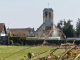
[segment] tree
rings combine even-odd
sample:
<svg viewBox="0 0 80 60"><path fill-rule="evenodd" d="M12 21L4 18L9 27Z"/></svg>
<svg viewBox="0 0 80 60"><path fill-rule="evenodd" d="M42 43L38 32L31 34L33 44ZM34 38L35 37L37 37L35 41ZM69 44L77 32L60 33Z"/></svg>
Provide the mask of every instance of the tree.
<svg viewBox="0 0 80 60"><path fill-rule="evenodd" d="M76 33L79 38L80 36L80 19L78 18L76 25Z"/></svg>
<svg viewBox="0 0 80 60"><path fill-rule="evenodd" d="M65 19L64 21L61 22L61 20L57 25L57 27L63 31L67 38L68 37L76 37L76 33L74 29L73 30L73 25L71 25L71 21L73 21L69 19L66 23ZM62 27L61 27L61 23L62 25L64 26ZM63 22L63 24L62 23Z"/></svg>
<svg viewBox="0 0 80 60"><path fill-rule="evenodd" d="M62 24L58 23L57 26L60 30L61 28L60 24L61 25Z"/></svg>
<svg viewBox="0 0 80 60"><path fill-rule="evenodd" d="M76 37L76 34L75 30L74 30L72 25L67 25L69 26L64 26L63 31L67 38L68 37Z"/></svg>

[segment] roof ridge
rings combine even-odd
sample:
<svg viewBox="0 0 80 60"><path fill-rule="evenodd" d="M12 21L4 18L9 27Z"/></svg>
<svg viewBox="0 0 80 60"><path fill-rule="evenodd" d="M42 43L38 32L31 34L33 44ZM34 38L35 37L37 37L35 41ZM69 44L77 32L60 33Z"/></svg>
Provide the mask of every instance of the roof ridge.
<svg viewBox="0 0 80 60"><path fill-rule="evenodd" d="M31 29L29 28L8 28L11 29Z"/></svg>

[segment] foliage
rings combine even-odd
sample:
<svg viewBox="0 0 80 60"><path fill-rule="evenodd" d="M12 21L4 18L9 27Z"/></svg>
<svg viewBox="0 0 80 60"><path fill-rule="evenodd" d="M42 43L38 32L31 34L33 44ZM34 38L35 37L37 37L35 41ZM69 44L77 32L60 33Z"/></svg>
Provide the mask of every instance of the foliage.
<svg viewBox="0 0 80 60"><path fill-rule="evenodd" d="M21 46L22 45L18 43L14 44L17 46Z"/></svg>
<svg viewBox="0 0 80 60"><path fill-rule="evenodd" d="M76 37L76 33L75 30L74 30L72 25L68 25L70 26L64 26L63 31L65 33L66 37Z"/></svg>
<svg viewBox="0 0 80 60"><path fill-rule="evenodd" d="M71 52L67 52L66 56L67 58L67 59L71 56Z"/></svg>
<svg viewBox="0 0 80 60"><path fill-rule="evenodd" d="M71 55L71 52L66 53L69 55Z"/></svg>
<svg viewBox="0 0 80 60"><path fill-rule="evenodd" d="M73 30L73 25L71 25L71 20L68 20L67 23L64 19L64 21L61 20L57 25L57 27L63 31L67 38L68 37L76 37L76 33L74 29ZM62 24L62 22L63 22L63 23ZM61 26L62 26L62 27L61 28Z"/></svg>
<svg viewBox="0 0 80 60"><path fill-rule="evenodd" d="M31 55L32 56L30 52L28 54L28 58L31 59Z"/></svg>
<svg viewBox="0 0 80 60"><path fill-rule="evenodd" d="M16 44L19 45L20 44L21 45L25 45L26 44L25 41L26 41L25 37L9 37L9 41L8 39L9 45L12 45L13 42L15 46Z"/></svg>
<svg viewBox="0 0 80 60"><path fill-rule="evenodd" d="M76 33L79 38L80 36L80 19L78 18L76 25Z"/></svg>
<svg viewBox="0 0 80 60"><path fill-rule="evenodd" d="M72 51L72 55L74 55L74 51Z"/></svg>
<svg viewBox="0 0 80 60"><path fill-rule="evenodd" d="M47 41L44 41L43 44L47 44Z"/></svg>
<svg viewBox="0 0 80 60"><path fill-rule="evenodd" d="M13 45L14 44L12 39L11 41L10 39L9 44L9 45Z"/></svg>
<svg viewBox="0 0 80 60"><path fill-rule="evenodd" d="M61 27L61 23L58 23L57 26L59 29L63 29Z"/></svg>
<svg viewBox="0 0 80 60"><path fill-rule="evenodd" d="M24 39L20 39L20 37L9 37L9 45L12 45L10 44L15 45L18 43L21 45L36 45L41 44L45 41L41 39L40 41L40 39L38 40L33 39L29 40ZM46 42L52 44L60 45L62 45L60 44L65 42L65 40L50 40L50 39L45 42L46 44ZM75 40L75 44L78 44L76 45L80 44L80 40ZM67 40L67 42L72 43L73 43L73 40ZM11 43L12 40L13 43Z"/></svg>

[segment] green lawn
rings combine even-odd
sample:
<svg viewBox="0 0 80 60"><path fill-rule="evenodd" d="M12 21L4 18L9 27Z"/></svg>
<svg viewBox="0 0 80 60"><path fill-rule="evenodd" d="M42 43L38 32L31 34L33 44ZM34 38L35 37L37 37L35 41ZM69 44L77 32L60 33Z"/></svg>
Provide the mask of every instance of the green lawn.
<svg viewBox="0 0 80 60"><path fill-rule="evenodd" d="M2 60L5 57L9 56L8 58L5 58L5 60L21 60L22 59L26 60L27 59L27 54L28 52L31 52L31 53L39 53L39 50L40 50L41 46L35 46L35 47L31 47L31 46L2 46L2 45L0 45L0 60ZM48 51L52 49L55 49L56 47L44 46L44 47L42 47L41 52ZM47 52L39 56L39 57L47 56L49 52ZM25 49L25 48L28 48L31 47L30 49ZM25 49L25 50L21 51L20 50ZM15 52L20 51L20 52L16 53ZM35 60L37 57L34 58ZM13 54L14 52L15 54ZM12 53L13 55L11 55ZM9 56L10 54L11 56ZM25 55L26 57L24 57ZM32 59L33 60L33 59Z"/></svg>
<svg viewBox="0 0 80 60"><path fill-rule="evenodd" d="M38 54L39 52L39 50L40 52L41 53L42 51L43 53L44 51L45 53L39 55L39 57L40 57L44 57L48 55L49 54L51 49L55 49L58 47L45 46L42 47L41 51L40 50L40 49L41 47L42 46L33 46L35 47L27 46L6 46L0 45L0 60L2 60L4 57L5 59L4 60L19 60L24 59L24 60L28 59L27 55L30 51L30 53L34 53ZM65 49L57 49L54 53L55 56L61 56L65 51ZM36 57L35 57L32 59L30 60L36 60L38 57L37 55ZM66 59L64 60L68 60L70 59ZM6 56L7 58L5 58ZM73 58L72 56L71 58ZM30 47L32 48L29 48ZM28 48L30 49L27 49ZM69 49L68 48L68 50L69 50ZM54 51L55 50L53 50L53 51ZM77 50L76 49L76 51L77 51ZM48 51L46 52L45 51ZM19 53L16 53L17 52ZM14 53L15 53L15 54L14 55ZM7 57L7 56L8 56L9 57ZM24 57L25 56L27 57Z"/></svg>

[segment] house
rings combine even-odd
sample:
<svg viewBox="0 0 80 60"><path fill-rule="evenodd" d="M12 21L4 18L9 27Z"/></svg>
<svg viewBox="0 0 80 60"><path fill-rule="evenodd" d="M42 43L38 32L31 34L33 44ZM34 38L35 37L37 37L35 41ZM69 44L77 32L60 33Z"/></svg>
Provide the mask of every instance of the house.
<svg viewBox="0 0 80 60"><path fill-rule="evenodd" d="M5 45L9 44L8 43L8 38L7 34L6 27L4 23L0 23L0 44Z"/></svg>
<svg viewBox="0 0 80 60"><path fill-rule="evenodd" d="M30 36L34 36L34 28L15 28L9 29L10 28L7 29L8 35L8 36L12 36L25 37Z"/></svg>
<svg viewBox="0 0 80 60"><path fill-rule="evenodd" d="M0 36L6 36L7 33L6 28L4 23L0 23Z"/></svg>

